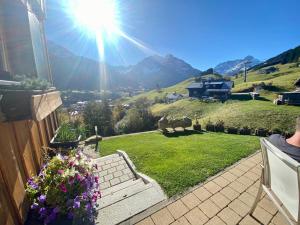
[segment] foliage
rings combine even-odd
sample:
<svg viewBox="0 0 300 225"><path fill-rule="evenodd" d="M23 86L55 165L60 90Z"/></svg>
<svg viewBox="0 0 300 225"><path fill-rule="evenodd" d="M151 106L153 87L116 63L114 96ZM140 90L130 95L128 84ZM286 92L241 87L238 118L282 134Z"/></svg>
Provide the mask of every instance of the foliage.
<svg viewBox="0 0 300 225"><path fill-rule="evenodd" d="M19 88L26 90L45 90L49 89L50 85L51 84L47 81L43 79L37 78L31 78L27 77L24 75L17 75L13 78L17 81L20 81L21 83L20 87L18 86L15 88L21 89Z"/></svg>
<svg viewBox="0 0 300 225"><path fill-rule="evenodd" d="M214 133L215 129L215 125L209 120L206 124L205 127L207 132L208 131L213 131Z"/></svg>
<svg viewBox="0 0 300 225"><path fill-rule="evenodd" d="M239 129L235 127L227 127L227 133L230 134L238 134L238 131Z"/></svg>
<svg viewBox="0 0 300 225"><path fill-rule="evenodd" d="M239 134L244 135L251 135L251 129L249 127L245 126L243 127L239 130Z"/></svg>
<svg viewBox="0 0 300 225"><path fill-rule="evenodd" d="M63 123L60 127L57 135L55 139L55 141L62 142L76 141L80 135L84 135L85 131L84 127L80 125L79 121L75 121L73 122L67 122Z"/></svg>
<svg viewBox="0 0 300 225"><path fill-rule="evenodd" d="M194 125L193 124L193 129L197 131L201 131L201 125L198 120L197 118L196 121Z"/></svg>
<svg viewBox="0 0 300 225"><path fill-rule="evenodd" d="M103 136L108 136L113 134L114 133L113 128L113 124L112 111L109 105L107 100L104 100L104 101L100 103L96 102L89 102L85 108L83 113L84 123L85 123L88 135L91 135L95 133L95 126L99 127L98 128L98 134L102 135Z"/></svg>
<svg viewBox="0 0 300 225"><path fill-rule="evenodd" d="M263 128L259 128L255 129L255 135L258 136L264 137L268 136L268 130Z"/></svg>
<svg viewBox="0 0 300 225"><path fill-rule="evenodd" d="M93 207L100 196L98 180L98 177L93 175L94 169L98 166L91 164L89 159L80 151L72 151L69 156L58 155L52 158L42 169L38 176L30 178L26 186L26 192L31 202L31 209L38 214L40 218L44 220L44 224L47 224L54 220L60 216L67 216L69 219L87 216L87 218L91 219L93 212Z"/></svg>
<svg viewBox="0 0 300 225"><path fill-rule="evenodd" d="M215 123L215 131L218 132L224 132L225 129L224 122L225 121L219 120Z"/></svg>
<svg viewBox="0 0 300 225"><path fill-rule="evenodd" d="M169 137L162 135L158 132L126 136L105 140L101 142L101 155L106 155L114 153L118 149L122 149L127 152L129 156L133 161L136 166L138 171L148 175L160 184L168 195L172 196L183 192L189 188L204 181L209 177L217 173L233 163L250 154L255 152L260 147L258 137L254 136L249 136L233 135L222 133L205 132L203 133L195 133L187 135Z"/></svg>
<svg viewBox="0 0 300 225"><path fill-rule="evenodd" d="M113 109L112 114L113 122L116 123L121 120L123 119L126 114L126 112L124 108L121 104L117 104Z"/></svg>

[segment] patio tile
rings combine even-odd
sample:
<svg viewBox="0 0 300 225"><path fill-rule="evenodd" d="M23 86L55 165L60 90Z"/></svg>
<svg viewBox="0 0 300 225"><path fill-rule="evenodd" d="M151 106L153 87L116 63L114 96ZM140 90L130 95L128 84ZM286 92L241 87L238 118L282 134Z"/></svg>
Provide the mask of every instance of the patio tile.
<svg viewBox="0 0 300 225"><path fill-rule="evenodd" d="M230 187L228 186L226 187L219 192L221 193L228 198L228 199L233 200L239 196L239 193Z"/></svg>
<svg viewBox="0 0 300 225"><path fill-rule="evenodd" d="M287 221L286 220L283 215L279 212L273 217L273 218L271 222L275 225L288 225Z"/></svg>
<svg viewBox="0 0 300 225"><path fill-rule="evenodd" d="M256 181L261 177L255 173L254 173L250 171L247 172L243 175L248 178L249 179L250 179L255 182Z"/></svg>
<svg viewBox="0 0 300 225"><path fill-rule="evenodd" d="M255 197L256 197L256 196L258 192L258 188L254 187L256 186L251 186L245 191L248 193Z"/></svg>
<svg viewBox="0 0 300 225"><path fill-rule="evenodd" d="M208 221L208 217L197 207L196 207L185 215L186 218L191 225L201 225L207 222Z"/></svg>
<svg viewBox="0 0 300 225"><path fill-rule="evenodd" d="M167 208L164 208L160 210L152 215L151 216L151 217L153 221L156 225L167 225L171 224L174 220L174 219L171 215L169 211L168 212Z"/></svg>
<svg viewBox="0 0 300 225"><path fill-rule="evenodd" d="M246 160L242 162L244 163L243 164L250 167L253 167L257 165L257 163L253 162L250 160ZM260 160L259 161L260 163Z"/></svg>
<svg viewBox="0 0 300 225"><path fill-rule="evenodd" d="M218 185L223 188L229 184L230 182L221 176L218 177L213 180L217 185Z"/></svg>
<svg viewBox="0 0 300 225"><path fill-rule="evenodd" d="M111 186L117 185L117 184L121 183L120 179L119 178L115 178L111 180L110 179Z"/></svg>
<svg viewBox="0 0 300 225"><path fill-rule="evenodd" d="M249 167L246 166L242 164L238 164L235 168L236 168L244 172L245 172L249 171ZM245 165L245 162L244 163Z"/></svg>
<svg viewBox="0 0 300 225"><path fill-rule="evenodd" d="M236 199L228 205L228 207L235 211L238 214L242 217L244 217L249 213L250 207L238 199Z"/></svg>
<svg viewBox="0 0 300 225"><path fill-rule="evenodd" d="M214 194L222 189L221 187L212 181L209 182L204 185L204 186L207 190L213 194Z"/></svg>
<svg viewBox="0 0 300 225"><path fill-rule="evenodd" d="M238 224L243 225L260 225L260 223L259 223L254 219L250 216L248 214L247 216L243 218L241 222Z"/></svg>
<svg viewBox="0 0 300 225"><path fill-rule="evenodd" d="M197 207L201 208L199 209L204 212L207 217L212 218L214 216L221 210L212 200L208 199L202 203Z"/></svg>
<svg viewBox="0 0 300 225"><path fill-rule="evenodd" d="M217 193L210 198L217 206L221 209L227 206L230 202L230 200L224 196L224 195L219 192L220 193Z"/></svg>
<svg viewBox="0 0 300 225"><path fill-rule="evenodd" d="M177 201L167 206L168 209L174 218L177 219L182 216L187 212L190 210L183 204L181 200L177 200Z"/></svg>
<svg viewBox="0 0 300 225"><path fill-rule="evenodd" d="M190 209L192 209L201 203L201 201L197 198L195 194L191 193L188 194L181 198L182 202Z"/></svg>
<svg viewBox="0 0 300 225"><path fill-rule="evenodd" d="M247 187L240 183L236 181L232 182L229 186L239 193L241 194L243 192L247 189Z"/></svg>
<svg viewBox="0 0 300 225"><path fill-rule="evenodd" d="M261 207L271 214L271 215L275 215L276 214L278 210L276 206L275 206L273 202L265 197L257 204Z"/></svg>
<svg viewBox="0 0 300 225"><path fill-rule="evenodd" d="M199 198L202 202L203 201L209 198L212 194L203 187L201 187L192 192L197 196L198 200Z"/></svg>
<svg viewBox="0 0 300 225"><path fill-rule="evenodd" d="M190 225L190 224L187 219L183 216L183 217L180 218L171 224L172 225Z"/></svg>
<svg viewBox="0 0 300 225"><path fill-rule="evenodd" d="M222 221L219 217L216 216L214 217L205 224L206 225L226 225L226 223Z"/></svg>
<svg viewBox="0 0 300 225"><path fill-rule="evenodd" d="M255 199L255 197L247 192L243 192L238 198L240 200L244 203L248 205L250 208L253 204Z"/></svg>
<svg viewBox="0 0 300 225"><path fill-rule="evenodd" d="M272 215L265 210L263 209L259 206L258 205L253 213L253 216L263 224L268 225L266 224L270 224L269 223L272 218Z"/></svg>
<svg viewBox="0 0 300 225"><path fill-rule="evenodd" d="M155 225L151 218L152 217L148 217L138 223L135 225Z"/></svg>
<svg viewBox="0 0 300 225"><path fill-rule="evenodd" d="M242 176L245 172L244 172L240 170L235 167L231 169L230 168L229 172L238 177Z"/></svg>
<svg viewBox="0 0 300 225"><path fill-rule="evenodd" d="M221 176L230 182L233 182L236 178L237 180L237 176L229 172L225 172L225 173L221 175Z"/></svg>
<svg viewBox="0 0 300 225"><path fill-rule="evenodd" d="M238 223L241 219L241 217L236 213L232 210L229 208L227 207L221 211L218 215L218 217L220 217L225 223L226 221L226 224L230 225L234 225L238 224Z"/></svg>
<svg viewBox="0 0 300 225"><path fill-rule="evenodd" d="M254 182L255 181L253 181L248 178L244 176L240 177L236 180L246 186L247 188L251 186Z"/></svg>

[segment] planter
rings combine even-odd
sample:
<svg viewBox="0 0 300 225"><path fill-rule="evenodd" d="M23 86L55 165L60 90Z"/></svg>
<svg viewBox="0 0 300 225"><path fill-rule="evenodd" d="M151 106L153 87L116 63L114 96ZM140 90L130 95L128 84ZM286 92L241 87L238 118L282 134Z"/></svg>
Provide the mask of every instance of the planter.
<svg viewBox="0 0 300 225"><path fill-rule="evenodd" d="M58 134L59 130L59 128L58 128L55 135L51 140L50 143L50 147L55 148L63 148L67 149L74 148L78 147L79 141L80 143L81 135L79 135L77 139L72 141L67 141L63 142L57 141L55 140Z"/></svg>
<svg viewBox="0 0 300 225"><path fill-rule="evenodd" d="M94 224L94 222L89 220L89 219L82 217L84 218L77 218L69 219L65 216L60 216L55 220L48 224L51 225L90 225ZM28 215L28 217L24 225L44 225L44 224L43 220L39 219L38 215L37 215L34 213L30 212Z"/></svg>
<svg viewBox="0 0 300 225"><path fill-rule="evenodd" d="M62 103L60 96L60 92L51 90L46 91L36 90L0 90L0 122L9 122L23 120L31 120L41 121L51 113L57 109Z"/></svg>

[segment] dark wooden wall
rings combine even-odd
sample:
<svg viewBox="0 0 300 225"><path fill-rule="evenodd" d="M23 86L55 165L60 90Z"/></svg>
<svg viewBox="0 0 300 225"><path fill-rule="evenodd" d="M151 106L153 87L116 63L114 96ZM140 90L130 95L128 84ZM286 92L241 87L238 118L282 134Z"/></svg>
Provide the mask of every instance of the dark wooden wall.
<svg viewBox="0 0 300 225"><path fill-rule="evenodd" d="M27 120L5 123L0 123L0 225L4 225L23 224L26 219L29 205L25 193L25 185L28 178L38 173L42 165L42 152L41 150L43 146L47 147L51 139L54 135L55 131L58 127L58 122L56 112L52 112L45 119L38 122L31 120Z"/></svg>

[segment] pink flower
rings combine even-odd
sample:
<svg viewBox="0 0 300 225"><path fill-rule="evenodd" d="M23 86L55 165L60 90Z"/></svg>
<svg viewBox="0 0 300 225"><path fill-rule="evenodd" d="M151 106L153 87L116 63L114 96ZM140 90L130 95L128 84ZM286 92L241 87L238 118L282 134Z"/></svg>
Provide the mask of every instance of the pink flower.
<svg viewBox="0 0 300 225"><path fill-rule="evenodd" d="M64 170L58 170L57 173L61 175L64 173Z"/></svg>
<svg viewBox="0 0 300 225"><path fill-rule="evenodd" d="M94 176L96 177L94 178L96 183L98 184L99 180L98 176Z"/></svg>
<svg viewBox="0 0 300 225"><path fill-rule="evenodd" d="M65 184L60 184L60 186L59 187L62 192L66 193L67 192L67 188L66 188Z"/></svg>

